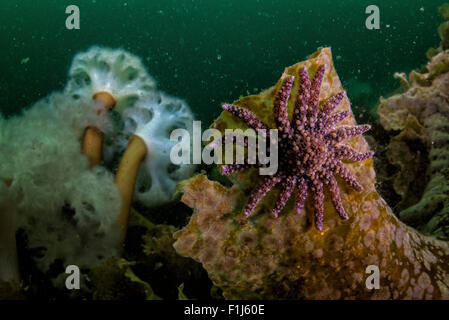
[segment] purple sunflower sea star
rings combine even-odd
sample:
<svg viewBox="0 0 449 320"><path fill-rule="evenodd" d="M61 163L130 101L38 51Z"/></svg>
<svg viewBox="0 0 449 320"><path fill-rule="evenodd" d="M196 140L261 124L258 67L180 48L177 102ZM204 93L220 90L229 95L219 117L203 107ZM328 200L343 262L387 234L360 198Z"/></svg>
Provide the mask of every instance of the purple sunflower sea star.
<svg viewBox="0 0 449 320"><path fill-rule="evenodd" d="M348 111L331 114L344 97L343 92L332 97L320 108L319 96L325 68L322 64L318 69L312 81L309 78L307 71L304 67L299 70L300 85L291 122L288 116L287 105L295 77L291 75L286 75L275 98L273 108L274 119L279 132L278 139L278 151L280 156L278 170L274 175L267 176L252 194L244 210L245 216L249 216L257 205L273 187L279 184L281 191L272 211L276 218L296 188L297 190L296 201L296 211L301 214L309 189L312 194L315 214L315 226L321 231L323 227L324 199L324 185L328 188L333 203L338 213L342 219L349 219L342 204L338 186L335 175L339 176L351 186L359 192L363 189L345 166L341 160L363 161L373 156L373 152L360 153L348 146L339 144L348 139L362 134L370 129L369 125L334 127L349 115ZM268 126L256 117L252 112L234 105L225 104L223 108L242 120L253 129L268 130ZM249 168L263 166L258 161L256 165L242 164L222 165L221 170L222 174L229 174Z"/></svg>

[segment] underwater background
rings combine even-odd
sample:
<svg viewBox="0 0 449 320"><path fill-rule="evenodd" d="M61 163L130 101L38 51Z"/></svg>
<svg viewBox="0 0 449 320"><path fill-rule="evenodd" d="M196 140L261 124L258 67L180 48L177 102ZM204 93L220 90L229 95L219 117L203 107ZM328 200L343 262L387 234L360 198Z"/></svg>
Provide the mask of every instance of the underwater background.
<svg viewBox="0 0 449 320"><path fill-rule="evenodd" d="M440 0L414 1L295 1L149 0L111 1L94 0L70 2L56 1L3 1L0 5L0 152L0 299L172 299L449 299L449 62L449 6ZM171 153L174 140L168 138L175 128L189 129L194 118L220 131L255 124L282 129L289 127L289 114L304 114L293 130L304 138L304 143L286 143L286 136L281 137L279 176L265 179L255 169L209 164L174 163ZM372 290L365 282L366 266L381 266L381 290ZM80 31L66 29L67 6L78 5L81 17ZM80 266L81 291L75 291L66 284L66 266ZM380 30L367 30L368 5L380 8ZM105 114L98 104L115 110ZM261 192L255 186L269 180Z"/></svg>
<svg viewBox="0 0 449 320"><path fill-rule="evenodd" d="M351 100L356 117L361 118L374 109L380 95L389 95L399 84L392 74L397 71L407 72L426 62L425 51L439 42L436 29L442 20L438 13L439 0L375 1L380 10L381 26L380 30L367 30L365 8L373 2L356 0L334 1L330 0L310 1L283 0L279 1L257 0L234 1L226 0L173 0L155 1L139 0L117 1L87 0L74 1L45 0L39 1L23 0L19 1L3 1L0 5L0 47L3 55L0 61L0 111L5 115L17 114L20 110L53 91L62 89L66 82L69 65L74 55L94 45L99 45L128 50L141 57L149 72L156 80L160 89L185 99L192 108L197 118L209 123L220 114L220 103L233 101L244 95L256 93L271 86L286 66L301 60L321 46L332 46L337 70ZM80 30L66 30L65 25L66 16L65 8L71 4L79 5L81 19Z"/></svg>

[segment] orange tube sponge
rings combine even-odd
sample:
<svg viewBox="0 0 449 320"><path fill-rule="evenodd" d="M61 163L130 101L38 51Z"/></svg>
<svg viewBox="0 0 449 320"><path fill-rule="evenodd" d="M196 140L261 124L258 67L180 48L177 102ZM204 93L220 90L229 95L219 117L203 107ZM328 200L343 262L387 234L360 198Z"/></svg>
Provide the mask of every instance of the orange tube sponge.
<svg viewBox="0 0 449 320"><path fill-rule="evenodd" d="M186 103L178 99L161 94L150 97L144 97L141 101L137 102L135 107L126 109L122 114L125 124L124 135L129 135L128 143L121 159L115 181L120 193L122 202L121 210L117 222L123 242L125 238L129 211L133 198L146 206L151 207L164 204L173 200L173 195L177 183L191 175L195 169L195 165L183 164L174 167L170 158L171 148L177 143L169 138L170 132L177 127L188 129L193 117Z"/></svg>
<svg viewBox="0 0 449 320"><path fill-rule="evenodd" d="M133 134L138 136L142 139L150 152L143 162L136 181L136 189L134 199L149 208L162 205L173 200L173 195L178 182L188 177L193 173L195 166L191 164L173 164L170 156L172 148L179 142L170 138L173 129L183 128L188 132L192 131L193 114L185 101L162 93L158 93L152 96L145 96L132 107L125 110L122 115L124 125L122 131L114 140L116 153L122 154L128 145L129 137ZM105 148L105 153L109 151Z"/></svg>
<svg viewBox="0 0 449 320"><path fill-rule="evenodd" d="M102 156L102 152L103 138L104 135L102 131L95 127L90 126L86 128L84 135L83 140L82 150L88 159L91 167L93 167L100 164ZM116 101L112 95L108 92L104 91L100 91L93 94L93 100L97 102L101 105L97 112L99 116L105 111L111 110L115 105Z"/></svg>
<svg viewBox="0 0 449 320"><path fill-rule="evenodd" d="M140 164L147 154L147 148L143 139L136 135L131 135L127 148L122 158L115 178L115 182L119 190L122 202L120 213L117 220L117 224L120 231L120 243L124 242L126 235L127 224L129 212L134 192L134 188L139 170Z"/></svg>

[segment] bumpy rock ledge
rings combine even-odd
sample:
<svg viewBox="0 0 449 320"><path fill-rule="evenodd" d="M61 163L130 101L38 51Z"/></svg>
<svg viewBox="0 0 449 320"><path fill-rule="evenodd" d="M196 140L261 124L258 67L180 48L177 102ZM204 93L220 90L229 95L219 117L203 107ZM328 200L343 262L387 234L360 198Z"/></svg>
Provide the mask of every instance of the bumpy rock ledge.
<svg viewBox="0 0 449 320"><path fill-rule="evenodd" d="M423 235L399 221L375 189L375 174L371 160L351 162L345 164L365 190L361 192L354 191L342 181L338 180L343 205L350 218L345 221L339 219L327 192L325 196L323 233L313 227L313 206L308 198L303 214L297 214L291 198L276 219L270 213L280 190L271 190L249 219L242 212L251 192L260 181L257 170L250 170L232 176L233 186L228 188L209 180L203 175L198 175L183 182L179 188L183 193L182 201L194 210L191 220L185 228L175 233L175 248L180 255L188 256L202 263L215 285L221 288L226 299L449 299L449 244ZM325 63L327 71L323 81L320 100L324 101L343 90L334 66L329 48L324 48L311 56L308 60L287 68L285 73L296 74L303 65L312 73ZM276 86L257 95L239 99L234 104L250 110L267 124L273 124L273 98L282 80ZM239 120L225 111L212 126L222 131L226 128L245 128ZM366 289L366 268L370 265L377 265L380 271L380 289ZM369 147L362 136L350 140L351 147L362 152L369 152ZM349 99L345 98L334 112L351 111ZM355 120L352 114L339 125L355 125ZM295 81L290 100L295 101L299 83ZM290 117L294 102L290 102L288 106Z"/></svg>

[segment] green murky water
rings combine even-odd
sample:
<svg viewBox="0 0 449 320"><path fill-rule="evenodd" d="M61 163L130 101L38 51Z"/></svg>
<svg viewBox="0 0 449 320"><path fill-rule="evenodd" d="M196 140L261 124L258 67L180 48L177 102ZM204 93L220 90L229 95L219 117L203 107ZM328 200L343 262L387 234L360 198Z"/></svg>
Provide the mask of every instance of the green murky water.
<svg viewBox="0 0 449 320"><path fill-rule="evenodd" d="M2 56L0 60L0 110L7 115L16 113L52 91L62 89L66 81L68 68L73 55L95 44L126 49L142 58L149 72L157 81L160 89L187 100L199 119L210 122L219 114L221 102L232 102L240 96L257 92L274 84L285 67L301 60L321 46L332 46L338 72L349 93L356 113L360 118L366 110L372 110L380 95L387 95L399 85L392 75L397 71L407 72L425 62L425 52L429 47L438 45L439 39L435 31L441 21L436 8L443 2L439 0L416 0L404 1L380 0L375 3L380 9L380 30L369 30L364 26L367 15L364 10L372 2L356 0L344 1L320 0L308 1L286 0L271 1L265 0L188 0L130 0L124 1L84 0L76 1L81 13L80 30L66 30L65 25L65 8L72 3L68 1L45 0L39 1L3 1L0 5L0 41Z"/></svg>

